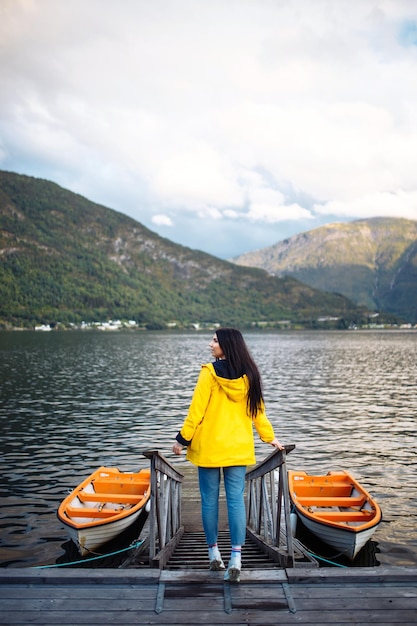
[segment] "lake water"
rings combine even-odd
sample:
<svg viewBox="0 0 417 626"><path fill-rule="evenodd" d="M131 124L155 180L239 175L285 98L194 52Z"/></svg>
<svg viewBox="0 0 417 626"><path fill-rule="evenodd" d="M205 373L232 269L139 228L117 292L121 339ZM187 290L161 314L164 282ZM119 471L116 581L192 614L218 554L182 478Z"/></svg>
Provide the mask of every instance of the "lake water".
<svg viewBox="0 0 417 626"><path fill-rule="evenodd" d="M18 567L53 564L65 554L66 533L56 517L56 509L65 494L99 465L114 465L128 472L147 465L141 449L157 449L180 469L185 461L171 454L172 441L186 414L201 363L211 360L208 345L212 332L155 333L147 332L76 332L60 333L0 332L0 410L1 532L0 565ZM287 457L288 468L324 472L335 469L349 469L377 499L383 511L383 521L373 537L379 565L417 565L417 496L415 484L417 476L417 331L349 331L345 332L251 332L243 333L263 375L267 413L281 442L296 444L296 449ZM268 455L271 449L257 440L256 447L258 462Z"/></svg>

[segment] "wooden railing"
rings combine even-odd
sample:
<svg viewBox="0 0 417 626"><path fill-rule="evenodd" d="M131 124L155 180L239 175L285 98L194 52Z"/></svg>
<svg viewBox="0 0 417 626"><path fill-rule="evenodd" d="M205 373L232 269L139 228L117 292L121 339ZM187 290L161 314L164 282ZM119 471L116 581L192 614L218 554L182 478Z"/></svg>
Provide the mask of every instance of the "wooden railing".
<svg viewBox="0 0 417 626"><path fill-rule="evenodd" d="M151 567L163 569L176 547L184 531L184 527L181 524L181 491L183 475L179 472L156 450L143 451L144 456L151 461L151 490L149 524L149 563Z"/></svg>
<svg viewBox="0 0 417 626"><path fill-rule="evenodd" d="M247 532L253 541L280 563L282 567L294 567L294 548L290 522L290 505L286 464L286 454L296 447L292 444L285 446L285 450L276 450L246 474L246 479L249 483L247 491Z"/></svg>

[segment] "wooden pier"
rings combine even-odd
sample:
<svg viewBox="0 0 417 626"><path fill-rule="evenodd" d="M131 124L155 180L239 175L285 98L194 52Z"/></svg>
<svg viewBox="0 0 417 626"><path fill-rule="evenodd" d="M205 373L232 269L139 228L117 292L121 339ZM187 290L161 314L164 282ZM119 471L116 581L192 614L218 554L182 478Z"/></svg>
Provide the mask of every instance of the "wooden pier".
<svg viewBox="0 0 417 626"><path fill-rule="evenodd" d="M197 570L171 571L155 569L118 569L114 570L84 569L41 570L31 569L3 569L0 575L0 624L10 626L27 626L31 624L70 626L140 625L195 626L202 624L213 626L231 624L238 626L255 626L300 624L321 626L327 624L334 626L351 624L367 626L371 624L412 626L417 624L417 568L356 568L340 570L334 568L255 570L242 572L241 584L224 583L222 573Z"/></svg>
<svg viewBox="0 0 417 626"><path fill-rule="evenodd" d="M0 570L0 626L30 625L91 626L144 624L174 626L206 625L265 626L270 624L341 625L417 625L417 568L396 567L350 568L318 568L314 559L310 559L298 542L290 539L282 528L288 513L284 490L279 486L276 493L276 474L279 467L281 485L286 455L272 454L249 474L248 537L242 555L242 574L240 584L229 584L223 580L223 572L209 572L207 551L201 526L196 470L187 464L181 472L171 466L157 453L149 453L154 477L153 508L141 536L147 535L147 540L137 550L133 550L118 569L93 569L62 567L48 569L28 568ZM219 544L226 563L230 548L224 494L221 501Z"/></svg>

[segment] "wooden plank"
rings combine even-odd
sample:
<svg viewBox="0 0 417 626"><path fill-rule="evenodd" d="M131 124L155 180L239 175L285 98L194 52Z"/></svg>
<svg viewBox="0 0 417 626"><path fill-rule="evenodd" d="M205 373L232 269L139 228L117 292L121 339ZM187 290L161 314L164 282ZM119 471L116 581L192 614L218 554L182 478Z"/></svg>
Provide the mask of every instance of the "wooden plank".
<svg viewBox="0 0 417 626"><path fill-rule="evenodd" d="M234 610L261 611L275 611L284 612L289 610L288 599L282 584L255 584L243 582L237 585L230 585L232 600L232 605ZM281 616L276 620L281 622Z"/></svg>
<svg viewBox="0 0 417 626"><path fill-rule="evenodd" d="M47 569L25 568L0 568L0 584L5 586L20 584L82 585L121 584L126 585L153 584L161 578L170 577L196 576L195 572L162 571L150 569L89 569L67 568ZM287 579L290 584L309 584L338 583L342 584L373 583L417 584L417 567L393 566L392 567L336 568L297 568L277 569L269 571L247 571L248 579L253 580L257 578L280 580ZM222 572L212 572L211 574L220 575ZM203 576L211 572L207 571L202 572Z"/></svg>
<svg viewBox="0 0 417 626"><path fill-rule="evenodd" d="M273 597L275 597L285 601L285 595L283 587L283 583L276 583L261 582L257 584L251 581L247 581L242 584L234 585L230 585L232 588L234 597L249 599L253 598L258 599Z"/></svg>
<svg viewBox="0 0 417 626"><path fill-rule="evenodd" d="M333 601L333 610L341 611L353 609L353 606L356 610L367 611L399 611L416 609L416 598L395 597L391 593L389 597L370 597L372 596L358 598L346 597L339 598L336 609ZM307 611L313 609L319 611L324 611L329 608L330 596L309 598L302 598L296 597L294 592L293 596L295 600L298 611Z"/></svg>
<svg viewBox="0 0 417 626"><path fill-rule="evenodd" d="M285 570L290 584L299 583L318 583L322 584L324 582L350 584L351 581L365 583L399 582L403 583L410 582L417 583L417 568L413 567L391 566L393 567L387 567L339 568L329 568L329 567L313 569L303 568L293 568Z"/></svg>
<svg viewBox="0 0 417 626"><path fill-rule="evenodd" d="M191 589L183 586L175 587L166 587L163 612L169 613L169 617L176 614L185 613L194 614L194 619L199 620L196 616L200 610L211 612L218 615L219 622L225 617L224 602L223 584L216 589L211 585L207 586L193 586Z"/></svg>
<svg viewBox="0 0 417 626"><path fill-rule="evenodd" d="M200 571L175 571L165 570L161 571L160 579L165 582L204 584L208 582L223 582L224 572L220 571L210 571L209 569ZM254 571L248 570L242 570L243 581L249 583L280 583L286 581L287 577L285 571L281 569L275 569L271 570L258 570Z"/></svg>
<svg viewBox="0 0 417 626"><path fill-rule="evenodd" d="M291 613L286 609L277 609L273 603L264 610L233 609L231 613L227 614L222 606L216 609L199 606L198 610L162 611L159 615L154 611L128 611L122 612L118 610L103 612L96 608L86 612L75 611L71 612L50 610L46 612L24 611L17 613L0 613L0 624L7 626L35 624L42 626L56 625L65 626L84 625L95 626L140 624L174 626L197 626L201 624L213 626L231 624L242 626L258 626L294 624L310 624L316 626L326 624L333 626L341 624L376 624L377 626L399 624L403 626L416 626L416 610L398 611L363 611L361 615L354 609L342 612L332 611L331 609Z"/></svg>
<svg viewBox="0 0 417 626"><path fill-rule="evenodd" d="M119 504L123 503L132 504L136 504L145 497L144 496L143 493L136 495L129 494L105 493L89 493L84 491L80 491L77 496L81 502L99 502Z"/></svg>
<svg viewBox="0 0 417 626"><path fill-rule="evenodd" d="M130 509L125 509L122 507L117 509L111 508L104 509L97 508L77 507L67 506L65 510L70 519L73 518L96 518L101 519L118 516L125 511L130 511Z"/></svg>
<svg viewBox="0 0 417 626"><path fill-rule="evenodd" d="M329 507L359 507L363 505L366 500L365 496L353 497L326 497L302 496L297 498L297 502L301 505L306 506Z"/></svg>
<svg viewBox="0 0 417 626"><path fill-rule="evenodd" d="M386 583L337 586L333 584L322 583L314 585L291 585L291 593L294 598L319 598L326 597L336 599L344 597L355 600L361 597L386 598L388 593L392 597L416 599L417 595L417 586L408 586L401 583L395 584ZM95 600L109 599L122 601L126 598L155 598L155 587L150 585L114 586L96 585L92 591L91 586L80 586L72 585L66 586L56 585L54 586L45 586L45 594L50 599L61 598L64 592L66 598L76 601L80 599L90 599L93 592ZM247 597L267 597L273 593L281 594L278 582L269 583L267 578L263 572L258 579L249 576L243 579L243 584L232 587ZM39 598L42 593L38 586L18 585L2 586L0 590L0 600L7 599L22 599L22 595L28 599ZM209 578L206 582L211 582Z"/></svg>
<svg viewBox="0 0 417 626"><path fill-rule="evenodd" d="M340 598L351 598L356 600L361 597L386 598L388 593L390 597L404 597L413 598L417 597L417 590L416 586L408 586L404 583L379 583L368 584L364 583L356 585L337 586L333 584L320 583L315 585L303 585L299 584L291 586L292 593L293 597L302 599L304 598L313 599L317 597L331 597L337 600Z"/></svg>
<svg viewBox="0 0 417 626"><path fill-rule="evenodd" d="M92 598L77 599L74 605L74 598L69 598L64 594L60 597L52 598L45 594L44 596L30 599L26 597L18 599L6 599L2 600L1 610L7 613L17 613L30 608L38 612L57 611L64 611L69 609L72 613L79 612L88 613L93 607ZM154 606L157 593L154 593L153 598L143 598L138 592L136 597L123 597L123 612L149 610ZM100 611L104 612L113 611L114 607L115 599L100 598Z"/></svg>
<svg viewBox="0 0 417 626"><path fill-rule="evenodd" d="M225 601L225 587L221 572L182 572L149 570L4 570L2 574L0 624L17 625L38 624L106 626L110 624L160 624L175 626L232 624L256 626L274 624L332 624L413 624L417 624L417 568L352 568L345 571L332 568L315 569L299 570L248 571L240 584L228 585L229 600ZM160 613L155 612L158 590L160 594ZM290 613L292 599L294 613Z"/></svg>
<svg viewBox="0 0 417 626"><path fill-rule="evenodd" d="M365 523L375 517L375 512L366 510L354 511L323 511L319 510L313 512L312 518L316 517L323 520L339 523L350 522L361 522Z"/></svg>
<svg viewBox="0 0 417 626"><path fill-rule="evenodd" d="M20 616L0 614L0 624L8 626L35 624L42 626L56 625L67 626L79 626L83 625L98 626L116 625L121 626L135 625L139 624L173 626L196 626L202 624L214 626L228 624L234 624L239 626L276 624L276 617L272 614L268 619L264 619L261 614L253 612L245 612L245 619L234 611L228 616L223 609L215 611L198 609L198 611L188 612L177 611L168 613L163 610L159 615L155 611L138 613L134 612L126 612L122 614L116 611L104 613L97 611L90 611L86 614L69 613L61 611L38 614L23 610Z"/></svg>
<svg viewBox="0 0 417 626"><path fill-rule="evenodd" d="M129 585L152 584L159 580L159 570L143 569L83 569L64 567L66 568L48 569L24 568L0 568L0 585L20 584L41 585L47 584L54 585L78 585L82 586L91 585Z"/></svg>
<svg viewBox="0 0 417 626"><path fill-rule="evenodd" d="M11 600L14 599L21 600L23 596L28 599L41 598L43 593L52 600L57 599L61 599L64 594L67 599L76 601L80 600L91 599L93 593L96 601L101 601L101 599L124 601L124 599L139 598L143 599L146 598L151 599L155 597L155 585L96 585L93 590L90 585L78 586L80 585L15 585L0 585L0 600L7 599Z"/></svg>

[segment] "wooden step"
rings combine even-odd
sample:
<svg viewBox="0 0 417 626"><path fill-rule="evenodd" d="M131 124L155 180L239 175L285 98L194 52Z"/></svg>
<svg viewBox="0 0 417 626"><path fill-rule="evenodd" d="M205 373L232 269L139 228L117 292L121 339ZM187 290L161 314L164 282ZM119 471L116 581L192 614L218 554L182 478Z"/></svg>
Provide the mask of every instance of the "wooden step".
<svg viewBox="0 0 417 626"><path fill-rule="evenodd" d="M193 569L207 569L209 564L208 557L208 549L203 532L185 532L167 565L166 569L170 570ZM252 541L248 540L242 550L242 568L249 569L273 569L279 567L278 563L274 561L260 550ZM231 549L229 533L224 531L219 533L218 540L218 545L226 566L229 558Z"/></svg>

